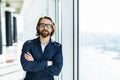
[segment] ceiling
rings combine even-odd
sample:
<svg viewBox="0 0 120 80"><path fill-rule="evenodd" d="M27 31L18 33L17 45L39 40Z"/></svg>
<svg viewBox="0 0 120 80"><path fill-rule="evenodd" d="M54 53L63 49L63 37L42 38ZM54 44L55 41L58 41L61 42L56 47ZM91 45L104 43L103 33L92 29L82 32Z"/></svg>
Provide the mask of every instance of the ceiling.
<svg viewBox="0 0 120 80"><path fill-rule="evenodd" d="M23 1L25 0L2 0L2 8L5 10L10 10L15 14L20 14L21 12L21 11L23 5Z"/></svg>

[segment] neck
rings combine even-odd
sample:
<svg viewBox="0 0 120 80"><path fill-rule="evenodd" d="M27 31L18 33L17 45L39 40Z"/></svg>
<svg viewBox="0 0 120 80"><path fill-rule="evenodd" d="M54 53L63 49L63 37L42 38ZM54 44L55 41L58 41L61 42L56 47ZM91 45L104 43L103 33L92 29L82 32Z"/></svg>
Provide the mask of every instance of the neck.
<svg viewBox="0 0 120 80"><path fill-rule="evenodd" d="M45 38L44 39L41 35L40 38L41 44L45 44L49 43L50 39L50 36L49 36Z"/></svg>

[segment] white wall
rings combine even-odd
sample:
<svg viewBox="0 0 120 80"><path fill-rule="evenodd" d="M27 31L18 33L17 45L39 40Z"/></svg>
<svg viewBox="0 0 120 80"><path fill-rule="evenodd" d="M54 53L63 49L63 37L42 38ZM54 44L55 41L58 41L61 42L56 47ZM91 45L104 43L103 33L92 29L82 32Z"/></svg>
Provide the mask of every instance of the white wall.
<svg viewBox="0 0 120 80"><path fill-rule="evenodd" d="M36 32L36 27L38 19L42 16L47 15L47 1L41 0L29 0L31 1L27 6L28 9L25 11L24 12L23 14L22 14L24 18L23 21L23 29L24 27L23 32L23 41L24 41L28 39L31 39L37 36L35 36Z"/></svg>

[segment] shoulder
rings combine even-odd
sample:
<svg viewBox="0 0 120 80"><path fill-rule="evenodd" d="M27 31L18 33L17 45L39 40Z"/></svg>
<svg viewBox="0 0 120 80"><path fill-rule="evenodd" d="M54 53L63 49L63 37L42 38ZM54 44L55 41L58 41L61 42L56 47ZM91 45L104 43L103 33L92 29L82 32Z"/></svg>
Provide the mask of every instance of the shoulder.
<svg viewBox="0 0 120 80"><path fill-rule="evenodd" d="M37 38L33 39L27 40L24 42L24 45L27 45L37 41Z"/></svg>
<svg viewBox="0 0 120 80"><path fill-rule="evenodd" d="M31 48L32 50L33 43L35 40L36 39L32 39L30 40L26 40L23 45L22 48L23 51L30 51Z"/></svg>
<svg viewBox="0 0 120 80"><path fill-rule="evenodd" d="M23 47L27 47L30 46L30 45L32 41L33 40L28 40L24 42Z"/></svg>
<svg viewBox="0 0 120 80"><path fill-rule="evenodd" d="M62 44L56 41L52 40L51 39L52 44L57 47L61 47L62 45Z"/></svg>
<svg viewBox="0 0 120 80"><path fill-rule="evenodd" d="M54 42L55 45L58 46L62 46L62 44L58 42Z"/></svg>
<svg viewBox="0 0 120 80"><path fill-rule="evenodd" d="M54 49L55 50L59 53L60 52L61 54L62 50L62 44L58 42L54 41L55 42L52 42Z"/></svg>
<svg viewBox="0 0 120 80"><path fill-rule="evenodd" d="M26 40L24 44L28 44L31 43L32 40L27 40L27 42Z"/></svg>

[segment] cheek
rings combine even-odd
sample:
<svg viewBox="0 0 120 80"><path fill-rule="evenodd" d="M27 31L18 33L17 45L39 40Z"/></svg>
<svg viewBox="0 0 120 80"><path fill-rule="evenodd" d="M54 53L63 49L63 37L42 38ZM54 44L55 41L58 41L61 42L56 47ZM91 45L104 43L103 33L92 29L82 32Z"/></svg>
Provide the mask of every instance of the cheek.
<svg viewBox="0 0 120 80"><path fill-rule="evenodd" d="M53 32L52 28L49 32Z"/></svg>
<svg viewBox="0 0 120 80"><path fill-rule="evenodd" d="M53 29L51 29L51 32L53 32Z"/></svg>

